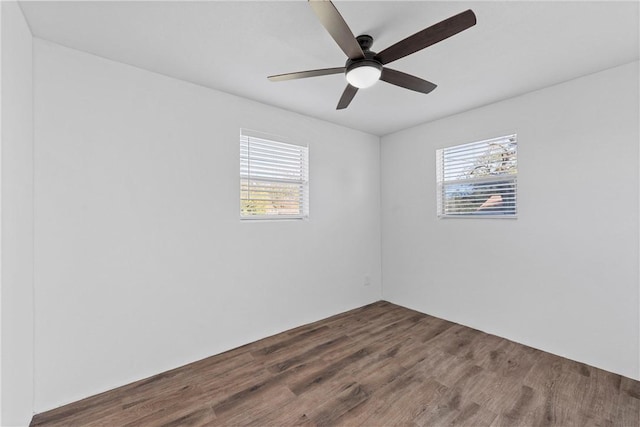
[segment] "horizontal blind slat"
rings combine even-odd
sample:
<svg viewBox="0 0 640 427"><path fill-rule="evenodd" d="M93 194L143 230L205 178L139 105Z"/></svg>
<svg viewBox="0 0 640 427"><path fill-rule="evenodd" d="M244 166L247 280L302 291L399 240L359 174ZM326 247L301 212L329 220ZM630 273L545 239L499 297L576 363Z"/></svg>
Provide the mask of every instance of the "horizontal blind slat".
<svg viewBox="0 0 640 427"><path fill-rule="evenodd" d="M258 156L277 159L292 160L300 160L304 158L304 155L300 151L290 152L275 151L273 150L259 149L253 146L249 147L248 146L241 149L240 153L242 158L248 158L250 152L252 156Z"/></svg>

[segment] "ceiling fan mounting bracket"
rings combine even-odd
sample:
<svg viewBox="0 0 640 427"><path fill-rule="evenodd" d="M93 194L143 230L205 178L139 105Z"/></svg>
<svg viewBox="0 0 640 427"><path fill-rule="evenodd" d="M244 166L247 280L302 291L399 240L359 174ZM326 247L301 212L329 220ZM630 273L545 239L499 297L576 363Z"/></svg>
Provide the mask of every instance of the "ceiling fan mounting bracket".
<svg viewBox="0 0 640 427"><path fill-rule="evenodd" d="M369 35L360 35L356 37L356 39L360 46L363 51L365 52L369 50L373 44L373 37Z"/></svg>

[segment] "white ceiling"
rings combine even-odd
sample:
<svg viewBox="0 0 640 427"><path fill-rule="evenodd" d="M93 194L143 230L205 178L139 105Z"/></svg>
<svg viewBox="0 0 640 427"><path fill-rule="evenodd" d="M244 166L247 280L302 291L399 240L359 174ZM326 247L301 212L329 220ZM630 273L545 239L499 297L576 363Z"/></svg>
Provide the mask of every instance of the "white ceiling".
<svg viewBox="0 0 640 427"><path fill-rule="evenodd" d="M269 82L268 75L311 69L344 66L345 56L325 30L304 0L295 1L223 2L154 1L136 2L21 2L23 10L35 36L110 59L378 135L382 135L632 61L639 59L639 6L637 1L617 2L508 1L504 2L422 1L333 1L355 35L366 33L374 37L373 51L378 51L422 29L467 9L472 9L477 17L477 26L389 65L394 68L436 83L439 87L427 96L381 82L369 89L359 91L348 109L336 112L335 108L345 85L344 75L336 75L282 82Z"/></svg>

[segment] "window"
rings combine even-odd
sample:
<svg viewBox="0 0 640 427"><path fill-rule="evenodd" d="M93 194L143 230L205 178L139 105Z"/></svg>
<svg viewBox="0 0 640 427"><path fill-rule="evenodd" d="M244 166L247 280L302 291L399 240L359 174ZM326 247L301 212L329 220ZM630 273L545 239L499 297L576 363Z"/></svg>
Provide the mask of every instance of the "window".
<svg viewBox="0 0 640 427"><path fill-rule="evenodd" d="M517 217L517 139L515 134L507 136L449 147L437 150L437 212L439 217Z"/></svg>
<svg viewBox="0 0 640 427"><path fill-rule="evenodd" d="M242 129L240 138L240 219L302 219L308 217L309 194L308 179L308 147L276 141L268 137Z"/></svg>

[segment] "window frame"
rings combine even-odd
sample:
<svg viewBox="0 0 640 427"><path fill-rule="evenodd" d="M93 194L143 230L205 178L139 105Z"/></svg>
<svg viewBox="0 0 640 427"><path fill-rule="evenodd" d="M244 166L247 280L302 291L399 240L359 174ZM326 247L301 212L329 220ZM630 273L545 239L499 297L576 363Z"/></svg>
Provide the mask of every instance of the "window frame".
<svg viewBox="0 0 640 427"><path fill-rule="evenodd" d="M489 219L518 219L518 143L517 132L512 133L506 133L502 136L442 147L436 150L436 214L438 219L462 218ZM464 151L466 147L480 146L484 143L488 146L494 143L506 144L510 142L514 144L514 168L507 173L499 173L473 178L456 178L448 180L444 177L447 173L445 162L445 154L447 150L456 151ZM489 210L485 213L472 212L466 213L452 213L446 211L445 196L446 187L456 183L474 185L474 184L487 185L509 186L513 189L504 193L512 197L513 213L493 213ZM483 155L488 155L488 153L478 153L478 158Z"/></svg>
<svg viewBox="0 0 640 427"><path fill-rule="evenodd" d="M247 129L241 127L239 142L240 160L239 164L240 202L239 217L241 221L259 221L308 220L309 216L309 145L289 142L288 138ZM290 214L275 213L267 214L247 214L243 206L245 202L258 199L252 199L250 195L243 199L243 194L246 190L249 194L252 180L267 184L290 184L298 186L300 193L298 214ZM298 151L300 156L300 168L296 168L299 178L295 179L290 179L283 176L263 176L251 173L251 139L256 145L261 145L263 149L269 150L268 145L272 146L274 150L289 150L293 153ZM270 167L277 167L278 155L266 160L271 163ZM247 189L245 190L243 181L247 181ZM246 161L246 172L244 172L245 163ZM273 173L278 175L281 171ZM281 166L286 162L281 161ZM264 152L260 155L265 156Z"/></svg>

